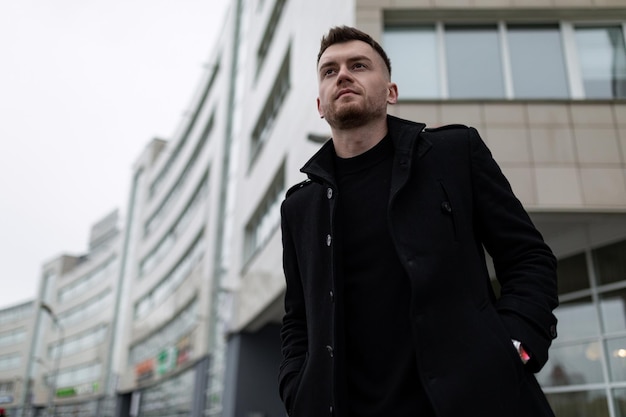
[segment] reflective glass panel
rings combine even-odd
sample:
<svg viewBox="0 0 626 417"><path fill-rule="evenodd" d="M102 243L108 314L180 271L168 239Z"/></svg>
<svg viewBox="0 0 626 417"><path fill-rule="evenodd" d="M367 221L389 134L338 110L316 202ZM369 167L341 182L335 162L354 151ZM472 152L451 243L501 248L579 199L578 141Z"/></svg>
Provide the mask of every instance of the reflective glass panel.
<svg viewBox="0 0 626 417"><path fill-rule="evenodd" d="M626 417L626 388L619 389L613 390L613 398L616 417Z"/></svg>
<svg viewBox="0 0 626 417"><path fill-rule="evenodd" d="M174 417L191 416L191 406L193 402L193 389L195 370L191 369L176 377L169 379L145 390L142 395L140 415L148 417Z"/></svg>
<svg viewBox="0 0 626 417"><path fill-rule="evenodd" d="M497 26L446 26L445 33L446 60L449 94L450 98L501 98L505 96L500 45Z"/></svg>
<svg viewBox="0 0 626 417"><path fill-rule="evenodd" d="M610 339L606 341L607 351L609 358L609 370L611 374L611 381L626 381L626 337L622 337L620 338Z"/></svg>
<svg viewBox="0 0 626 417"><path fill-rule="evenodd" d="M551 393L546 395L548 400L554 411L556 416L569 417L609 417L608 404L604 390L594 390L592 391L583 391L563 393Z"/></svg>
<svg viewBox="0 0 626 417"><path fill-rule="evenodd" d="M586 98L621 98L626 97L626 49L622 29L618 26L611 27L576 27L575 36Z"/></svg>
<svg viewBox="0 0 626 417"><path fill-rule="evenodd" d="M597 315L597 310L590 297L562 303L554 312L558 320L558 325L559 341L576 340L596 336L600 333Z"/></svg>
<svg viewBox="0 0 626 417"><path fill-rule="evenodd" d="M399 85L399 99L440 98L440 84L435 26L431 26L403 27L391 27L386 29L383 35L383 44L392 64L392 80Z"/></svg>
<svg viewBox="0 0 626 417"><path fill-rule="evenodd" d="M622 241L617 243L609 245L593 250L593 255L597 281L599 285L617 282L626 280L626 241Z"/></svg>
<svg viewBox="0 0 626 417"><path fill-rule="evenodd" d="M582 290L589 289L590 285L587 270L587 264L585 254L581 254L558 260L558 265L557 269L558 275L558 285L559 295Z"/></svg>
<svg viewBox="0 0 626 417"><path fill-rule="evenodd" d="M561 36L558 26L516 26L508 27L508 40L513 80L515 98L565 98L569 96Z"/></svg>
<svg viewBox="0 0 626 417"><path fill-rule="evenodd" d="M543 387L578 385L582 384L603 382L602 368L601 364L602 356L602 347L599 342L584 342L579 344L563 346L553 346L550 350L550 356L548 361L542 370L537 376L538 380Z"/></svg>
<svg viewBox="0 0 626 417"><path fill-rule="evenodd" d="M626 289L622 289L622 290L605 293L600 295L600 307L602 314L604 332L609 333L626 330Z"/></svg>

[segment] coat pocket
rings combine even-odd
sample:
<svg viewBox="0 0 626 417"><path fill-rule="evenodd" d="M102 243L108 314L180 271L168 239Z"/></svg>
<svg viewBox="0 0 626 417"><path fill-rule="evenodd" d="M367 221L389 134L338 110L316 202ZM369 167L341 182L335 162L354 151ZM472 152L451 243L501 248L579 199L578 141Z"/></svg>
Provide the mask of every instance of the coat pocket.
<svg viewBox="0 0 626 417"><path fill-rule="evenodd" d="M307 352L301 367L298 372L294 375L288 383L288 385L285 390L285 396L284 400L288 415L292 415L295 405L302 379L308 363L309 354Z"/></svg>

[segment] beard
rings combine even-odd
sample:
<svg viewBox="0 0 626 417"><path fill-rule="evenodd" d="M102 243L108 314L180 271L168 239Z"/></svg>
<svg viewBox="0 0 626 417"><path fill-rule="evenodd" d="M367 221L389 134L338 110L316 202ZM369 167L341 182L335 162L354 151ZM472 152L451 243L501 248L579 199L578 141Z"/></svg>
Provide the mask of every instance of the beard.
<svg viewBox="0 0 626 417"><path fill-rule="evenodd" d="M374 103L355 101L345 103L332 103L325 108L324 117L329 125L333 128L341 130L357 128L366 125L372 120L386 115L386 102L381 103Z"/></svg>

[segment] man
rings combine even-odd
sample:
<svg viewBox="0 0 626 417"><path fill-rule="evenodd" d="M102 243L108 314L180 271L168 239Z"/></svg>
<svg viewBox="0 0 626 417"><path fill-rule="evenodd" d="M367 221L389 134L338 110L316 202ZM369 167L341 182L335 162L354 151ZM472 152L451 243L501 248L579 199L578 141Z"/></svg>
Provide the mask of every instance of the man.
<svg viewBox="0 0 626 417"><path fill-rule="evenodd" d="M310 179L290 189L282 206L282 226L286 283L285 312L281 333L283 357L279 377L280 393L290 417L344 416L349 417L525 417L554 416L533 374L546 363L550 342L556 335L556 320L551 311L557 306L555 258L532 223L475 129L457 125L429 130L422 124L387 116L387 105L397 103L398 87L390 81L391 65L383 49L368 35L354 28L336 27L323 38L318 58L318 112L331 126L332 138L301 169ZM491 254L501 289L500 298L495 298L486 266L483 247Z"/></svg>

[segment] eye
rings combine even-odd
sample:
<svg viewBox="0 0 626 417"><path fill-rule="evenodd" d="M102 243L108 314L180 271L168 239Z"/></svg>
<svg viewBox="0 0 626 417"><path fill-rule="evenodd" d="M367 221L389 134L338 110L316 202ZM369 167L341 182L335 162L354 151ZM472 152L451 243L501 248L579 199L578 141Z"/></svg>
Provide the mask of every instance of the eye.
<svg viewBox="0 0 626 417"><path fill-rule="evenodd" d="M354 70L355 69L362 69L366 68L366 65L360 62L358 62L353 65Z"/></svg>
<svg viewBox="0 0 626 417"><path fill-rule="evenodd" d="M335 69L333 68L327 68L322 71L322 76L326 77L334 74L335 73Z"/></svg>

